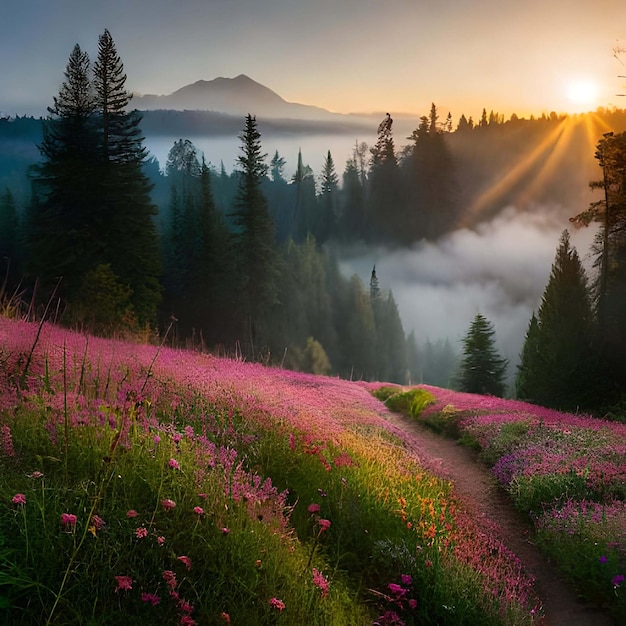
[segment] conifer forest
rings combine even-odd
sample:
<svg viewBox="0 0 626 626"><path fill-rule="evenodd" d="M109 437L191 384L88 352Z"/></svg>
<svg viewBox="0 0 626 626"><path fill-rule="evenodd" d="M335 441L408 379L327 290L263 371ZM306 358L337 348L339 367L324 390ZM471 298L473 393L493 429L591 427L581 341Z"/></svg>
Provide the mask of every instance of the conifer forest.
<svg viewBox="0 0 626 626"><path fill-rule="evenodd" d="M511 363L496 349L496 327L480 313L469 319L459 354L448 342L420 336L420 330L404 328L394 294L374 263L365 276L343 275L340 262L346 250L366 247L409 248L421 241L436 243L457 227L474 228L533 185L542 172L530 166L506 192L488 194L488 182L503 175L525 147L582 122L555 114L529 119L484 112L478 121L461 115L457 124L434 104L408 137L395 137L392 115L379 118L374 145L356 141L350 159L337 164L329 147L319 172L314 172L300 152L292 176L280 151L266 154L260 122L253 110L240 121L238 159L232 171L208 161L192 140L181 135L162 164L146 148L143 127L165 113L134 109L123 61L108 29L99 36L94 59L77 43L59 74L59 92L51 95L46 118L0 118L0 308L98 335L161 343L346 379L431 384L463 391L513 397L562 410L582 410L619 419L626 400L626 111L599 110L594 114L610 131L598 134L594 152L576 158L593 164L574 177L563 171L534 200L545 206L558 204L563 228L544 293L528 324L518 363ZM596 234L591 250L578 251L571 242L570 231L587 228ZM592 201L582 206L578 200L591 183Z"/></svg>

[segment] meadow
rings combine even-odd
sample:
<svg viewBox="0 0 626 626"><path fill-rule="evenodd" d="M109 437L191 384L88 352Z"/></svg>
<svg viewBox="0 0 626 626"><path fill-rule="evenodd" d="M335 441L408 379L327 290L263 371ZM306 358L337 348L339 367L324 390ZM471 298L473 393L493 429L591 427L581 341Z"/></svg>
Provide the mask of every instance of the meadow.
<svg viewBox="0 0 626 626"><path fill-rule="evenodd" d="M409 435L386 419L389 409L371 393L382 386L299 373L155 345L101 339L49 325L0 318L0 623L21 624L231 624L321 624L520 625L541 623L541 600L516 556L489 530L478 524L455 497L453 485L430 472L410 450ZM569 485L551 508L536 507L538 485L532 484L532 454L518 451L522 421L539 445L563 418L554 413L532 417L506 402L431 388L420 390L419 401L407 405L415 419L437 421L482 449L486 459L505 477L519 507L532 502L532 513L547 548L556 550L562 537L581 546L610 610L623 616L624 530L623 487L624 425L578 419L561 428L577 434L572 446L593 440L592 432L604 438L594 449L594 463L565 474L574 484L580 470L589 488L575 493ZM519 460L497 464L507 453Z"/></svg>
<svg viewBox="0 0 626 626"><path fill-rule="evenodd" d="M534 526L535 540L546 555L553 559L581 596L606 610L619 623L626 622L626 423L593 418L585 415L564 413L523 402L449 391L422 385L422 390L431 394L432 402L416 416L419 421L478 450L479 456L490 468L497 480L507 491L516 507L528 516Z"/></svg>

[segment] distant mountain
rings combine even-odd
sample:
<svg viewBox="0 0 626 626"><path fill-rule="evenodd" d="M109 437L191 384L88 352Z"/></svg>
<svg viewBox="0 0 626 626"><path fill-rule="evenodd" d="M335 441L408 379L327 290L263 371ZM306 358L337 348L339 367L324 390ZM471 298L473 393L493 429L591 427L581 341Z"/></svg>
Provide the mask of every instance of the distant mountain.
<svg viewBox="0 0 626 626"><path fill-rule="evenodd" d="M132 101L133 106L140 110L163 110L212 111L237 116L244 116L249 113L258 117L307 120L328 120L349 117L340 114L336 114L319 107L289 102L270 89L242 74L234 78L219 77L209 81L201 80L183 87L168 95L135 95Z"/></svg>

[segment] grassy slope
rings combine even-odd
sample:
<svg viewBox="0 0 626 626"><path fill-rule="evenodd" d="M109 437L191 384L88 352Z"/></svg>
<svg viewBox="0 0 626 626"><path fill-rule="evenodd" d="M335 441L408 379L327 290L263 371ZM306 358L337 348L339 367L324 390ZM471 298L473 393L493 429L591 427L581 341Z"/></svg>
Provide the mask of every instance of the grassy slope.
<svg viewBox="0 0 626 626"><path fill-rule="evenodd" d="M536 599L530 582L507 549L494 540L474 566L463 555L481 550L481 530L459 510L447 483L426 472L406 449L404 435L385 420L386 408L369 394L370 385L296 373L198 354L87 337L47 325L37 340L37 326L0 319L0 613L9 623L148 624L159 618L165 623L346 624L391 623L424 624L531 624L535 618Z"/></svg>

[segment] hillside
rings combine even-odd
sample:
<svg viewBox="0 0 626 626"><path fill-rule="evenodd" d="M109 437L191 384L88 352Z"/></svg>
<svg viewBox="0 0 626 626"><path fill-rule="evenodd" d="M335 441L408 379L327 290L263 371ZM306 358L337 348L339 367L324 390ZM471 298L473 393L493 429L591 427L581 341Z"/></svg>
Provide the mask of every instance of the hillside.
<svg viewBox="0 0 626 626"><path fill-rule="evenodd" d="M449 480L457 480L448 456L436 458L420 436L369 393L385 394L389 406L399 410L403 397L420 400L424 419L469 428L480 445L492 452L521 438L526 430L504 426L544 421L543 435L562 432L579 440L583 433L596 461L603 448L623 462L624 428L527 405L431 388L408 391L309 375L201 354L95 338L48 326L0 319L0 559L0 618L13 624L84 622L90 614L94 624L148 623L273 623L279 616L286 624L369 623L531 625L545 613L545 624L564 624L563 615L550 613L559 603L544 602L525 566L504 542L498 527L472 513L476 508ZM588 584L614 615L624 617L623 581L624 539L614 522L623 523L623 507L616 501L605 505L607 523L586 517L583 531L595 534L595 546L588 546L590 561L581 563ZM572 624L600 624L601 615L581 610ZM574 507L572 486L569 501L555 500L555 511ZM592 465L590 485L610 465ZM600 496L589 492L585 506L591 511Z"/></svg>

